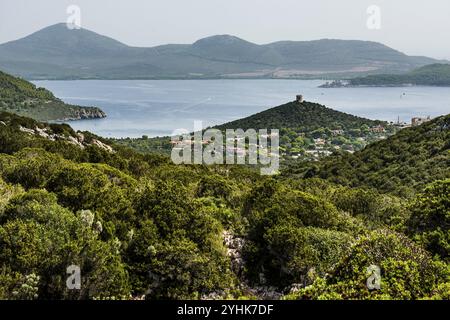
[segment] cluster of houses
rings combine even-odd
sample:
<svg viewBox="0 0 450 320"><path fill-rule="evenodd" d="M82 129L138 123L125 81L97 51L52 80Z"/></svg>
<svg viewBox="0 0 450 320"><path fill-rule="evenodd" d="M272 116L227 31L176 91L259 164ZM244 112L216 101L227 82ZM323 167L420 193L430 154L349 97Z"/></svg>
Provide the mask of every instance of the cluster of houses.
<svg viewBox="0 0 450 320"><path fill-rule="evenodd" d="M432 120L433 119L429 116L425 117L414 117L412 118L410 123L404 122L400 122L400 120L399 120L395 123L390 123L402 129L405 128L418 126L423 124L427 122Z"/></svg>
<svg viewBox="0 0 450 320"><path fill-rule="evenodd" d="M226 153L233 153L239 156L243 156L248 154L248 149L252 148L254 150L265 150L268 148L267 143L265 145L258 143L251 142L247 143L248 137L244 136L245 137L236 137L226 138L226 143L223 147ZM182 139L184 140L171 141L172 147L174 151L181 151L185 147L189 145L193 146L195 143L194 139ZM269 134L261 134L257 136L259 137L258 141L262 138L267 140L272 139L279 136L278 134L273 133ZM208 145L214 142L213 140L208 140L202 139L201 142L202 146ZM278 157L277 153L271 152L270 156Z"/></svg>
<svg viewBox="0 0 450 320"><path fill-rule="evenodd" d="M313 148L309 150L305 150L303 154L291 154L291 157L294 159L305 157L311 160L318 160L321 158L331 155L335 151L341 150L346 152L353 153L355 152L355 148L353 144L349 143L340 145L333 145L324 137L320 138L313 139L314 143ZM369 132L375 135L378 140L386 138L386 128L381 125L377 125L369 128ZM331 135L334 137L340 136L345 134L345 131L342 129L331 130ZM359 137L355 139L355 140L364 145L368 143L367 141L367 137Z"/></svg>
<svg viewBox="0 0 450 320"><path fill-rule="evenodd" d="M376 126L369 128L369 131L373 133L385 133L386 131L386 130L383 126L379 125L377 126Z"/></svg>
<svg viewBox="0 0 450 320"><path fill-rule="evenodd" d="M314 148L311 150L306 150L304 155L298 154L294 154L290 156L295 159L305 156L312 160L317 160L323 157L331 155L334 150L340 150L352 153L356 152L352 144L336 145L328 146L327 148L328 143L326 139L322 138L318 138L314 140ZM391 125L395 125L399 129L418 126L432 120L433 119L429 116L425 117L413 117L410 123L402 122L398 121L395 123L392 122ZM369 132L375 134L377 139L386 139L387 135L383 135L387 131L385 127L381 125L377 125L369 128ZM331 130L332 136L336 137L337 136L344 135L345 131L341 129ZM359 137L355 140L363 144L369 143L367 141L367 137Z"/></svg>

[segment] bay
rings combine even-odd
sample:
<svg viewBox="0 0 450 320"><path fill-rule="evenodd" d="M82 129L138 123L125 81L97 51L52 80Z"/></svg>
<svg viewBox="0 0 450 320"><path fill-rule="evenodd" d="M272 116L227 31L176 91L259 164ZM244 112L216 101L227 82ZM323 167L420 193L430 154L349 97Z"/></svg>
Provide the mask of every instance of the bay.
<svg viewBox="0 0 450 320"><path fill-rule="evenodd" d="M104 119L73 121L69 124L76 130L87 130L104 137L140 137L145 134L150 137L169 135L176 129L192 130L194 121L198 120L203 122L204 127L220 124L248 116L293 100L297 94L302 94L306 100L316 102L337 110L372 119L391 121L397 121L398 117L403 121L409 122L413 116L429 116L433 117L450 113L450 88L434 87L372 88L343 88L329 89L317 88L325 81L315 80L79 80L75 81L33 81L37 86L47 88L59 98L68 103L90 106L98 106L106 112L108 117Z"/></svg>

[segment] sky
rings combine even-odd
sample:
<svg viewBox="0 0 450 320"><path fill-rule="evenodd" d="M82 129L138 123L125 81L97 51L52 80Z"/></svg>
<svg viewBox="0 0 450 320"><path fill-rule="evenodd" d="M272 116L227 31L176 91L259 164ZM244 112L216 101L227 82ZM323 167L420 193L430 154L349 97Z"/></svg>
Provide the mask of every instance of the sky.
<svg viewBox="0 0 450 320"><path fill-rule="evenodd" d="M327 38L377 41L410 55L422 55L440 59L450 59L450 43L448 39L450 31L450 0L444 0L247 0L55 0L0 0L0 43L18 39L45 27L60 22L66 22L69 16L67 9L71 4L79 7L82 27L113 38L132 46L151 46L170 43L192 43L201 38L218 34L231 34L255 43L262 44L283 40L311 40Z"/></svg>

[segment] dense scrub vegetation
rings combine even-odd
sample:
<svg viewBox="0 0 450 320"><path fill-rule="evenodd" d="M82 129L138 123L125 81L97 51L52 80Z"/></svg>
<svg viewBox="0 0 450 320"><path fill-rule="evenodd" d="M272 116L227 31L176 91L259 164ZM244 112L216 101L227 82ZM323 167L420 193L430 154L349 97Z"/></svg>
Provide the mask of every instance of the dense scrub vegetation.
<svg viewBox="0 0 450 320"><path fill-rule="evenodd" d="M93 118L100 118L106 116L99 108L91 107L84 107L67 104L58 99L49 91L43 88L38 88L33 84L27 81L7 74L0 71L0 111L6 111L44 121L55 120Z"/></svg>
<svg viewBox="0 0 450 320"><path fill-rule="evenodd" d="M110 141L115 144L130 148L140 153L152 153L161 154L165 155L170 156L173 147L171 142L171 138L166 136L164 137L154 137L150 138L144 135L143 137L139 138L110 138Z"/></svg>
<svg viewBox="0 0 450 320"><path fill-rule="evenodd" d="M113 39L85 29L68 29L65 22L49 26L26 37L0 45L0 66L12 73L34 79L170 79L253 78L314 78L348 76L358 76L370 73L360 71L372 69L372 73L389 72L400 72L438 61L430 58L409 56L379 43L366 41L326 39L311 41L280 41L268 44L260 45L229 35L217 35L201 39L192 44L174 44L155 47L131 47ZM322 71L317 73L310 71Z"/></svg>
<svg viewBox="0 0 450 320"><path fill-rule="evenodd" d="M242 166L174 166L166 156L139 153L115 144L112 152L96 145L80 146L63 139L50 140L22 129L40 127L63 136L76 136L68 125L49 125L3 112L0 116L0 206L0 299L128 299L132 298L167 299L220 297L224 298L263 297L260 290L274 290L289 299L397 299L448 298L450 294L448 259L449 255L449 180L437 180L447 175L434 173L448 168L448 153L442 153L448 132L442 126L449 118L442 118L421 127L403 131L388 142L393 149L396 142L401 145L413 132L422 138L411 138L411 153L405 153L403 161L416 165L417 145L444 159L429 162L427 180L413 185L416 192L406 199L400 192L395 196L369 179L351 183L343 179L333 182L327 170L328 162L318 163L314 176L321 177L320 169L327 180L315 178L299 179L264 177ZM82 274L81 290L68 290L66 268L71 265L80 266ZM381 267L381 290L369 290L366 285L368 267L373 264ZM240 260L233 256L225 239L227 233L240 242ZM390 151L382 142L368 149L373 154ZM349 173L344 177L363 177L356 165L353 174ZM407 181L393 180L399 189ZM87 139L104 140L84 132ZM365 157L365 150L354 157Z"/></svg>

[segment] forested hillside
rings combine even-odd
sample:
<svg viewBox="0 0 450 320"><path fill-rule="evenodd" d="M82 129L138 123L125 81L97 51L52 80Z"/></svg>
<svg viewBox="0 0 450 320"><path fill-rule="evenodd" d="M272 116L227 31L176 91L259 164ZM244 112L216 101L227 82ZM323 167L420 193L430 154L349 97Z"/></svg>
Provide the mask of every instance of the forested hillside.
<svg viewBox="0 0 450 320"><path fill-rule="evenodd" d="M449 180L434 181L428 176L430 184L409 199L367 187L367 181L360 182L361 188L344 186L322 179L280 179L265 177L242 166L200 166L174 165L164 156L149 154L144 155L106 141L86 132L74 132L68 125L49 125L7 113L0 113L0 299L124 299L275 298L298 299L396 299L449 298ZM441 135L433 132L447 123L448 116L419 129L430 140L425 144L436 144L436 153L443 157ZM80 266L82 273L81 290L69 290L66 286L66 268L71 265ZM367 269L372 263L381 267L382 283L380 290L369 290L366 285ZM405 147L405 136L410 130L389 141L392 149ZM430 161L428 170L439 172L440 161ZM375 154L380 143L369 149ZM361 177L356 166L355 179Z"/></svg>
<svg viewBox="0 0 450 320"><path fill-rule="evenodd" d="M233 129L240 128L245 130L249 128L257 129L262 128L272 129L283 128L290 128L294 130L300 130L304 132L312 131L320 128L339 129L348 129L359 128L364 125L371 126L382 124L386 122L366 119L331 109L319 104L306 101L300 103L294 101L266 110L254 115L218 126L217 129Z"/></svg>
<svg viewBox="0 0 450 320"><path fill-rule="evenodd" d="M19 115L26 116L42 121L57 120L72 120L96 118L101 118L107 116L104 112L98 108L92 107L84 107L67 104L58 99L49 91L43 88L38 88L33 84L27 81L7 74L0 71L0 111L5 111L15 113Z"/></svg>
<svg viewBox="0 0 450 320"><path fill-rule="evenodd" d="M308 177L316 177L352 187L359 187L363 186L375 188L383 192L392 192L401 195L408 195L420 190L427 184L435 180L450 178L450 114L435 119L420 126L403 129L395 135L385 140L368 145L364 150L353 154L345 153L337 153L316 164L306 163L297 163L290 166L283 172L286 177L296 176L301 178Z"/></svg>

